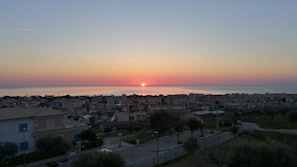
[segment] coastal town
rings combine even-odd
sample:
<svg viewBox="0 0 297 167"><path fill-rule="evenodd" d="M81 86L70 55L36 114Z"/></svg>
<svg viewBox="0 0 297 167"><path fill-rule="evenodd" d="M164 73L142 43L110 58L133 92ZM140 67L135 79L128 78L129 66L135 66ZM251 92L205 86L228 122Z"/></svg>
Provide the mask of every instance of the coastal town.
<svg viewBox="0 0 297 167"><path fill-rule="evenodd" d="M194 117L201 121L208 117L216 117L220 119L224 116L225 112L233 113L238 117L235 119L240 119L240 115L250 112L269 112L273 109L284 108L297 108L297 95L281 93L279 94L233 94L217 95L195 94L186 94L146 96L139 95L105 96L101 95L95 96L72 96L68 95L64 96L5 96L0 98L0 141L9 141L15 143L20 147L18 154L29 153L36 150L35 143L37 139L48 136L58 136L69 142L79 142L79 133L91 128L97 128L100 133L115 131L122 129L127 129L132 122L142 122L142 125L149 126L149 122L150 116L156 112L179 113L184 120L187 120Z"/></svg>
<svg viewBox="0 0 297 167"><path fill-rule="evenodd" d="M0 58L0 167L204 167L297 167L297 46L297 1L251 0L247 1L167 0L152 0L74 1L66 0L36 1L0 0Z"/></svg>
<svg viewBox="0 0 297 167"><path fill-rule="evenodd" d="M189 113L202 118L206 115L215 115L216 112L221 115L226 111L232 111L242 113L246 111L252 111L256 112L271 108L296 108L297 104L297 94L229 94L221 95L187 94L149 96L133 95L128 96L123 94L122 96L62 96L38 96L22 97L18 96L14 97L5 96L0 98L0 124L1 132L0 137L1 141L9 140L18 143L22 143L23 134L21 127L26 128L26 139L31 144L27 144L26 151L35 151L34 142L35 138L52 134L63 136L68 141L78 141L78 133L91 127L98 127L102 132L124 128L131 122L141 121L146 122L153 113L159 111ZM21 124L18 126L11 126L15 124Z"/></svg>

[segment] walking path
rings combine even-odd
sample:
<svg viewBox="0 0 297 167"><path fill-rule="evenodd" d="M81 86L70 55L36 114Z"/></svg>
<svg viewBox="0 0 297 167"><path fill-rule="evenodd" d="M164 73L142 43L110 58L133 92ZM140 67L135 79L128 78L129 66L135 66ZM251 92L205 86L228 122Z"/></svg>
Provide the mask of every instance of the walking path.
<svg viewBox="0 0 297 167"><path fill-rule="evenodd" d="M296 130L292 129L272 129L264 128L260 128L258 124L249 122L242 122L241 126L240 124L240 129L244 131L250 131L255 130L266 131L277 132L291 134L297 134L297 130L295 129Z"/></svg>
<svg viewBox="0 0 297 167"><path fill-rule="evenodd" d="M145 143L138 146L133 145L123 142L121 147L119 147L119 144L108 145L102 146L120 154L125 160L127 166L132 167L150 167L154 165L158 162L166 161L182 155L186 153L183 148L183 144L177 144L177 138L176 134L171 136L166 136L158 138L160 139L155 139ZM205 137L199 137L201 132L195 131L193 137L199 138L199 144L202 149L208 147L212 146L230 139L234 136L229 132L222 133L220 132L211 133L206 129L204 132ZM182 142L186 142L190 136L191 138L191 131L186 131L179 135Z"/></svg>
<svg viewBox="0 0 297 167"><path fill-rule="evenodd" d="M108 142L104 141L105 144L99 148L95 148L90 150L82 151L81 154L90 153L94 152L101 148L107 148L121 155L121 156L125 161L126 165L130 167L150 167L159 162L159 163L176 157L185 154L182 144L177 144L177 135L172 135L168 136L161 137L157 139L152 140L138 146L124 142L121 142L121 146L119 146L118 137L110 138L109 137ZM199 138L199 145L203 148L209 147L222 142L228 140L234 136L229 132L222 133L217 131L211 134L209 130L205 130L204 133L205 137L200 137L200 131L195 131L193 137ZM46 163L54 161L58 162L68 157L65 155L63 156L55 157L53 158L39 161L28 164L25 165L28 167L42 167L46 166ZM188 140L189 137L191 137L191 131L184 131L180 136L180 141L184 142ZM74 157L67 162L59 165L65 167L70 167Z"/></svg>

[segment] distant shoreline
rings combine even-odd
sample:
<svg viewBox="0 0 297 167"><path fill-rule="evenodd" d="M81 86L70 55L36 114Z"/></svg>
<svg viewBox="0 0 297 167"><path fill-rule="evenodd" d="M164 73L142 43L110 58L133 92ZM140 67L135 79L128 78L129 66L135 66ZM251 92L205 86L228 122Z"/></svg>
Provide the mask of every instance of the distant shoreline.
<svg viewBox="0 0 297 167"><path fill-rule="evenodd" d="M252 84L246 85L242 84L236 85L238 84L229 84L223 85L225 84L219 85L148 85L147 83L146 87L214 87L212 88L219 87L223 88L232 87L251 87L249 88L258 87L292 87L297 88L297 85L295 84L282 84L278 85L274 84ZM110 84L104 85L88 85L70 84L68 85L0 85L0 89L10 89L29 88L37 88L56 87L141 87L141 85L116 85Z"/></svg>
<svg viewBox="0 0 297 167"><path fill-rule="evenodd" d="M73 96L85 96L106 95L110 95L121 96L122 94L131 95L135 94L138 95L158 95L187 94L191 93L204 94L214 94L212 95L221 94L232 94L236 93L245 94L255 94L278 93L293 94L297 94L297 86L148 86L144 87L138 86L27 86L23 87L20 86L16 87L4 88L0 87L0 97L7 96L43 96L47 95L60 96L68 95Z"/></svg>

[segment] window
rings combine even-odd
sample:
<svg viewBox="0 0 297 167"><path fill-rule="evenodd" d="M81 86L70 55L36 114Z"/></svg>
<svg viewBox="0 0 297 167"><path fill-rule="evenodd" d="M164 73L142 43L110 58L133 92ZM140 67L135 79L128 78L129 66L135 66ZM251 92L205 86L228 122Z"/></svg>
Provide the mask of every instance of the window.
<svg viewBox="0 0 297 167"><path fill-rule="evenodd" d="M55 128L55 120L53 119L49 119L51 120L47 120L47 129L50 129Z"/></svg>
<svg viewBox="0 0 297 167"><path fill-rule="evenodd" d="M19 132L29 131L28 130L27 125L27 123L22 123L24 124L19 124Z"/></svg>
<svg viewBox="0 0 297 167"><path fill-rule="evenodd" d="M20 146L20 151L27 150L28 148L28 142L22 142L18 145Z"/></svg>
<svg viewBox="0 0 297 167"><path fill-rule="evenodd" d="M73 139L73 141L77 142L78 140L79 142L79 134L74 134Z"/></svg>

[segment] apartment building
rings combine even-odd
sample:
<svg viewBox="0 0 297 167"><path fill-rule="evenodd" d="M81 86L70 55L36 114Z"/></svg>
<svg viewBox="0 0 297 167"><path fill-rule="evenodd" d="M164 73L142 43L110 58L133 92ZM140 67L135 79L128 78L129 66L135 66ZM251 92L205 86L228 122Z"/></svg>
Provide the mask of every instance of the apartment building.
<svg viewBox="0 0 297 167"><path fill-rule="evenodd" d="M24 152L30 152L35 151L35 141L41 137L52 136L58 136L64 139L69 142L76 141L78 140L78 135L80 132L89 128L89 126L85 124L81 123L74 123L70 124L66 116L68 114L61 110L33 107L29 108L23 107L11 107L7 108L0 108L0 142L8 141L17 144L19 147L19 153L17 154L22 154Z"/></svg>

